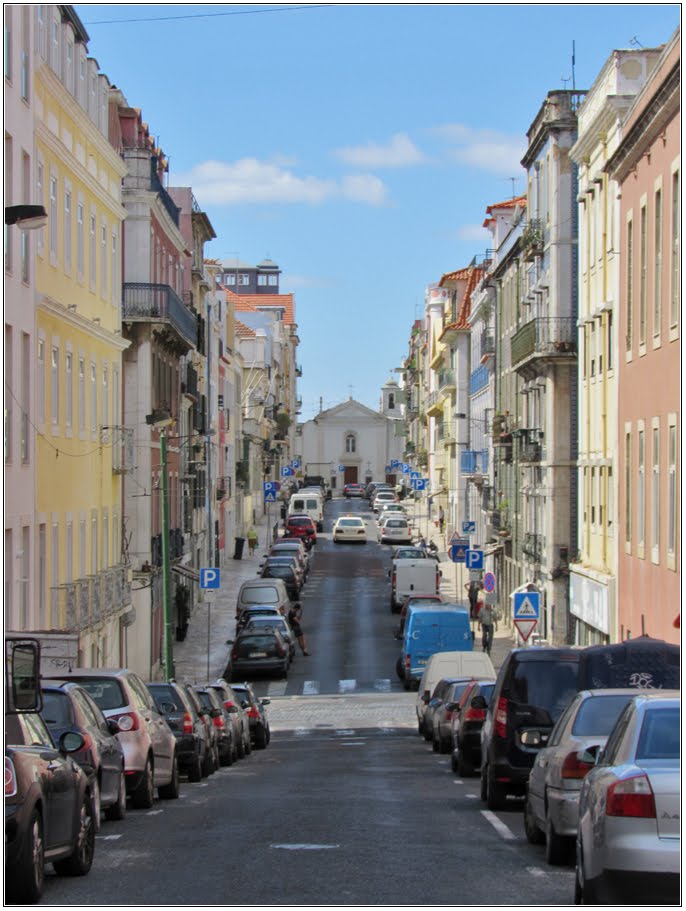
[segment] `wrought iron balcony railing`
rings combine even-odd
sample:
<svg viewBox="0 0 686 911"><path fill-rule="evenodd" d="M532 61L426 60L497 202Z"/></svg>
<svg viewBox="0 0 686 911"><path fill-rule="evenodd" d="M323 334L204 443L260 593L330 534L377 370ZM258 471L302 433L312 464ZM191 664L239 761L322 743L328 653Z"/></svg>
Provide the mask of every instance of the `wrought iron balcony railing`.
<svg viewBox="0 0 686 911"><path fill-rule="evenodd" d="M122 320L129 322L164 322L170 325L183 340L191 347L196 347L198 331L196 314L187 308L173 289L169 285L138 282L125 282L123 288Z"/></svg>
<svg viewBox="0 0 686 911"><path fill-rule="evenodd" d="M568 358L577 352L577 332L576 321L570 317L538 317L531 320L515 333L511 340L511 358L512 364L515 369L524 362L540 358Z"/></svg>

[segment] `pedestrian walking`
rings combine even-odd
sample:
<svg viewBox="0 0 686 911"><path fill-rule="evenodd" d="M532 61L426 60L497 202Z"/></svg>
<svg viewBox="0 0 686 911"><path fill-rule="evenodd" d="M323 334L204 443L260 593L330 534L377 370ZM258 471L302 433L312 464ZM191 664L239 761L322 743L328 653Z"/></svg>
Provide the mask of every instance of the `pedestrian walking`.
<svg viewBox="0 0 686 911"><path fill-rule="evenodd" d="M479 610L477 617L482 633L482 648L484 652L490 655L493 638L493 612L490 605L483 603Z"/></svg>
<svg viewBox="0 0 686 911"><path fill-rule="evenodd" d="M439 506L438 518L439 520L439 529L441 534L443 534L445 525L445 516L443 507Z"/></svg>
<svg viewBox="0 0 686 911"><path fill-rule="evenodd" d="M247 534L248 546L250 555L253 555L256 547L258 543L258 538L257 533L253 526L251 526Z"/></svg>
<svg viewBox="0 0 686 911"><path fill-rule="evenodd" d="M302 616L302 607L300 602L295 602L288 612L288 621L299 644L303 654L308 657L310 653L307 649L306 641L300 625L300 621Z"/></svg>

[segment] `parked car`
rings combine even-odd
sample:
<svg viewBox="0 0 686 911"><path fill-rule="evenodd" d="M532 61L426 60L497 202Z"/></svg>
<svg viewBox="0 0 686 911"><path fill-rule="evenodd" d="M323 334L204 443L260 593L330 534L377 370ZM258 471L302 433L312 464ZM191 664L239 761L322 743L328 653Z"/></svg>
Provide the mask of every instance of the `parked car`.
<svg viewBox="0 0 686 911"><path fill-rule="evenodd" d="M234 744L236 748L236 757L240 759L251 753L251 745L250 728L248 716L232 686L224 678L220 678L210 684L218 693L225 709L229 714L234 731Z"/></svg>
<svg viewBox="0 0 686 911"><path fill-rule="evenodd" d="M315 525L317 533L323 531L323 518L324 498L320 491L310 491L303 489L292 496L289 503L287 513L287 517L306 515L310 517Z"/></svg>
<svg viewBox="0 0 686 911"><path fill-rule="evenodd" d="M93 819L97 830L100 825L101 809L108 820L120 820L126 816L126 780L123 748L115 735L118 729L116 722L107 720L98 706L85 690L76 683L67 682L62 684L44 684L42 688L43 706L41 716L55 742L59 742L61 736L68 731L77 731L85 738L83 748L70 754L87 775L93 803Z"/></svg>
<svg viewBox="0 0 686 911"><path fill-rule="evenodd" d="M381 544L396 543L400 542L409 544L412 540L412 532L407 518L395 515L390 515L380 523L378 530L378 539Z"/></svg>
<svg viewBox="0 0 686 911"><path fill-rule="evenodd" d="M337 519L333 527L332 537L334 543L338 543L342 541L347 541L363 544L367 542L367 530L365 521L360 516L354 516L346 515Z"/></svg>
<svg viewBox="0 0 686 911"><path fill-rule="evenodd" d="M422 556L416 558L404 553L392 560L389 576L391 584L390 607L392 613L400 611L400 607L408 597L424 594L429 595L438 595L440 591L440 586L442 574L436 562L428 559L422 550L418 549Z"/></svg>
<svg viewBox="0 0 686 911"><path fill-rule="evenodd" d="M579 689L634 687L640 689L660 688L681 689L681 653L679 645L646 636L640 636L620 643L587 647L581 651L579 662Z"/></svg>
<svg viewBox="0 0 686 911"><path fill-rule="evenodd" d="M161 799L176 799L179 795L179 774L175 737L158 709L152 696L138 675L127 669L76 668L68 676L69 682L77 682L88 692L106 717L115 721L118 727L117 737L124 750L127 791L135 808L150 809L153 805L155 787Z"/></svg>
<svg viewBox="0 0 686 911"><path fill-rule="evenodd" d="M77 731L68 731L61 735L56 746L39 713L5 714L5 900L18 903L36 903L42 896L45 880L45 863L52 863L56 874L79 876L87 874L91 868L95 849L95 822L93 816L93 803L87 775L71 755L84 749L86 739Z"/></svg>
<svg viewBox="0 0 686 911"><path fill-rule="evenodd" d="M260 617L278 619L285 619L279 608L266 605L252 605L242 610L236 622L236 633L238 633L253 619Z"/></svg>
<svg viewBox="0 0 686 911"><path fill-rule="evenodd" d="M285 585L288 596L292 600L297 600L300 594L301 586L301 580L299 575L295 568L292 564L287 565L274 563L267 563L260 572L261 579L280 579Z"/></svg>
<svg viewBox="0 0 686 911"><path fill-rule="evenodd" d="M452 746L451 767L453 771L464 777L474 774L474 769L481 765L481 753L480 734L495 685L495 680L473 680L462 694L451 721L451 742Z"/></svg>
<svg viewBox="0 0 686 911"><path fill-rule="evenodd" d="M209 712L209 716L216 731L217 739L217 745L219 765L224 766L232 765L236 749L234 745L233 734L233 726L228 712L225 708L219 695L214 688L208 685L196 685L194 689L203 705Z"/></svg>
<svg viewBox="0 0 686 911"><path fill-rule="evenodd" d="M534 647L514 649L509 653L500 669L492 697L481 732L481 797L491 810L503 809L508 794L523 796L537 752L547 744L553 725L572 700L578 689L578 668L580 651L572 648Z"/></svg>
<svg viewBox="0 0 686 911"><path fill-rule="evenodd" d="M233 684L234 692L245 709L249 720L252 744L259 749L264 749L270 741L270 729L267 715L265 708L272 701L268 698L258 699L248 682Z"/></svg>
<svg viewBox="0 0 686 911"><path fill-rule="evenodd" d="M279 554L277 555L270 555L265 559L261 565L262 575L265 568L275 566L285 566L292 569L299 588L303 587L305 580L305 573L298 559L295 555Z"/></svg>
<svg viewBox="0 0 686 911"><path fill-rule="evenodd" d="M201 771L202 777L208 777L215 773L220 766L219 749L219 735L212 718L209 709L201 699L193 684L185 683L183 688L190 701L191 701L205 728L208 747Z"/></svg>
<svg viewBox="0 0 686 911"><path fill-rule="evenodd" d="M380 525L386 517L393 515L407 518L407 510L401 503L388 503L382 507L377 516L377 524Z"/></svg>
<svg viewBox="0 0 686 911"><path fill-rule="evenodd" d="M495 682L496 674L489 656L483 652L475 651L456 650L454 651L440 651L431 655L424 668L420 681L415 704L418 723L419 733L430 740L432 736L426 736L423 727L423 720L425 708L438 682L443 678L450 678L491 679Z"/></svg>
<svg viewBox="0 0 686 911"><path fill-rule="evenodd" d="M289 644L278 631L274 628L257 632L241 631L233 642L229 659L224 676L227 680L239 680L249 676L267 674L286 678L290 662Z"/></svg>
<svg viewBox="0 0 686 911"><path fill-rule="evenodd" d="M434 690L431 698L426 705L423 722L424 737L432 743L434 752L445 753L450 752L451 738L451 724L453 716L458 707L458 703L462 694L471 682L471 678L445 678L439 681Z"/></svg>
<svg viewBox="0 0 686 911"><path fill-rule="evenodd" d="M299 559L305 578L307 577L310 567L310 554L300 539L277 539L270 549L268 556L274 556L282 554L295 554Z"/></svg>
<svg viewBox="0 0 686 911"><path fill-rule="evenodd" d="M306 547L310 548L317 542L317 532L315 524L311 518L307 515L290 515L286 520L284 530L284 538L298 538L304 541Z"/></svg>
<svg viewBox="0 0 686 911"><path fill-rule="evenodd" d="M680 831L682 807L680 765L681 733L680 695L677 691L653 690L634 697L619 717L595 766L584 778L579 798L579 821L576 846L575 903L596 904L680 904ZM581 756L584 761L594 757L587 751Z"/></svg>
<svg viewBox="0 0 686 911"><path fill-rule="evenodd" d="M269 606L275 606L285 617L290 601L285 584L282 580L277 579L265 580L247 580L240 586L236 604L236 619L238 620L243 609L254 605Z"/></svg>
<svg viewBox="0 0 686 911"><path fill-rule="evenodd" d="M190 782L197 782L201 780L203 767L207 766L207 755L210 748L205 725L194 704L183 687L174 682L154 682L146 684L160 711L176 738L176 751L180 771L188 776Z"/></svg>
<svg viewBox="0 0 686 911"><path fill-rule="evenodd" d="M361 498L364 494L364 486L360 483L349 483L344 485L343 490L343 497L356 497Z"/></svg>
<svg viewBox="0 0 686 911"><path fill-rule="evenodd" d="M585 750L592 748L597 751L603 747L617 719L627 704L636 694L636 689L598 689L578 693L552 730L547 747L538 753L529 777L524 813L526 835L530 843L546 843L546 861L551 864L563 863L572 855L578 824L578 799L583 779L595 763L581 760L581 756Z"/></svg>
<svg viewBox="0 0 686 911"><path fill-rule="evenodd" d="M241 626L241 631L252 632L256 632L268 629L275 629L279 631L287 642L289 646L289 650L291 661L295 655L296 640L295 635L290 625L286 619L280 616L276 617L272 616L258 616L260 615L249 618L246 623Z"/></svg>

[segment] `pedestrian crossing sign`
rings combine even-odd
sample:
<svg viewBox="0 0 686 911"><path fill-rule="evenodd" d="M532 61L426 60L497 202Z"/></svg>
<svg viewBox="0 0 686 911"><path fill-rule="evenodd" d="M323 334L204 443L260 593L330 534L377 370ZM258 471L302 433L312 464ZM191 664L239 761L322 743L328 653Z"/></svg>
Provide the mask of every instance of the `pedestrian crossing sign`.
<svg viewBox="0 0 686 911"><path fill-rule="evenodd" d="M537 592L530 592L519 592L514 594L514 619L531 620L538 620L540 616L540 594Z"/></svg>

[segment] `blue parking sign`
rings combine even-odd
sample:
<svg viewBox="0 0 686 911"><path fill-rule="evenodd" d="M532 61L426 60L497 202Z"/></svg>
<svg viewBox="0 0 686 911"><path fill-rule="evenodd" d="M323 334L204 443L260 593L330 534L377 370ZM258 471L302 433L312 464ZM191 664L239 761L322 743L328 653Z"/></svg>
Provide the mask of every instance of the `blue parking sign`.
<svg viewBox="0 0 686 911"><path fill-rule="evenodd" d="M220 589L220 569L216 568L201 568L199 572L199 580L201 589Z"/></svg>

